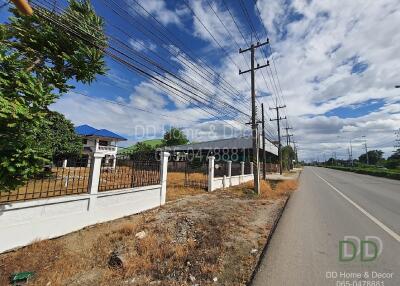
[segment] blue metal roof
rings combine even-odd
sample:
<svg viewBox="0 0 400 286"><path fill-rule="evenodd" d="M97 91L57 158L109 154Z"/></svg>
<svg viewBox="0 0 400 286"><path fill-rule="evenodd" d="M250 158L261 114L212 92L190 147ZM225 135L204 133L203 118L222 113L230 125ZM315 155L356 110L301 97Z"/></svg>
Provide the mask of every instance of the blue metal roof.
<svg viewBox="0 0 400 286"><path fill-rule="evenodd" d="M97 129L88 125L82 125L75 127L75 132L79 135L86 136L103 137L116 139L121 140L127 140L127 139L117 134L106 129Z"/></svg>

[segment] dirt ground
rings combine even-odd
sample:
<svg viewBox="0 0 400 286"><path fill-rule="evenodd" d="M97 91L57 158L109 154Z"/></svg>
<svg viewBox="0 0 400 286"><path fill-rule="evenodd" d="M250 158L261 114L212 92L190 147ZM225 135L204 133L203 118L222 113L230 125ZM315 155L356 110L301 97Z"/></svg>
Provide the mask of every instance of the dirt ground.
<svg viewBox="0 0 400 286"><path fill-rule="evenodd" d="M197 194L190 192L171 199L165 206L136 215L93 226L56 239L35 242L31 245L11 252L0 255L0 285L9 285L9 276L13 273L23 271L34 271L35 275L27 285L246 285L250 278L255 265L264 246L270 230L291 191L297 187L296 181L286 181L275 185L273 190L268 183L263 182L261 196L255 196L251 189L251 183L211 193L201 192Z"/></svg>

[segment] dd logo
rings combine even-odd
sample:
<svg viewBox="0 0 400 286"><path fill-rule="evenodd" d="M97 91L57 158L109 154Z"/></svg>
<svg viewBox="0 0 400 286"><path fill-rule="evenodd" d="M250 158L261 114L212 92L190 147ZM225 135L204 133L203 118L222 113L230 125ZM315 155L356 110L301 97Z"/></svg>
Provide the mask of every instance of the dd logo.
<svg viewBox="0 0 400 286"><path fill-rule="evenodd" d="M355 236L345 236L343 240L339 241L339 261L343 261L345 262L352 261L358 256L360 256L360 261L373 261L381 254L383 249L383 245L382 241L379 237L373 236L365 236L365 239L363 240Z"/></svg>

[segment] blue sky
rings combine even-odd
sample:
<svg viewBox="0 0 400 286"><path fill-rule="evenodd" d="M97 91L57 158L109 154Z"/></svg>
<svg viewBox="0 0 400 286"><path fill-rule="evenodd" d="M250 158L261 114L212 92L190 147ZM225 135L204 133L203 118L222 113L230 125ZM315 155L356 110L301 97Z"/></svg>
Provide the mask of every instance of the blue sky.
<svg viewBox="0 0 400 286"><path fill-rule="evenodd" d="M400 25L400 4L397 0L366 1L258 0L255 7L254 1L203 0L187 2L212 35L203 26L185 5L185 0L143 0L139 1L163 26L159 25L132 0L115 0L111 1L92 1L97 13L105 19L107 34L117 39L124 45L158 62L178 75L194 81L211 92L209 96L225 100L249 114L249 74L238 76L238 68L248 69L249 54L239 55L237 45L245 49L247 43L256 41L240 3L245 3L247 12L258 35L265 41L267 31L279 77L280 86L273 66L263 71L257 71L256 87L257 95L270 95L258 97L258 106L262 101L266 106L268 119L275 115L268 109L276 103L288 105L283 115L289 116L289 124L294 126L295 139L300 146L300 154L303 159L316 159L314 154L331 153L333 149L341 156L345 157L349 138L356 138L366 134L370 146L383 149L388 155L393 148L393 130L400 127L399 89L395 90L394 85L400 83L400 61L397 54L400 49L400 35L397 30ZM129 138L127 145L143 139L160 137L166 128L173 126L181 127L191 139L198 141L237 135L249 131L247 127L235 122L240 118L213 117L190 104L184 103L172 94L161 90L145 79L107 57L108 73L91 85L75 84L77 93L70 92L59 99L51 108L63 113L76 124L89 124L99 128L106 128ZM220 78L210 77L212 84L194 72L188 65L198 63L199 57L240 93L239 99L224 93ZM262 64L265 56L271 58L270 49L256 52L257 62ZM276 126L268 123L268 135L275 140ZM4 8L0 12L0 21L5 22L8 14ZM229 33L214 14L213 9L217 12ZM141 30L143 23L148 29L145 35ZM58 0L58 6L65 6L65 0ZM117 101L119 105L98 99ZM356 144L355 153L363 151ZM189 64L182 66L182 60ZM238 23L239 32L233 19ZM137 108L151 112L138 111ZM240 33L246 36L244 41Z"/></svg>

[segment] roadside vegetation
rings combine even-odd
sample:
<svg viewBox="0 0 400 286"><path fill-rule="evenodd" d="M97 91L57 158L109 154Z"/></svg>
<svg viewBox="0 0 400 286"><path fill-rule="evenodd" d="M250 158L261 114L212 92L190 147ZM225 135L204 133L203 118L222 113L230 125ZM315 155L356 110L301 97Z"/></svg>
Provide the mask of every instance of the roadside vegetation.
<svg viewBox="0 0 400 286"><path fill-rule="evenodd" d="M339 170L352 172L362 174L370 175L379 177L383 177L387 178L400 180L400 169L389 169L376 166L362 165L360 165L355 167L337 166L323 166L325 167Z"/></svg>
<svg viewBox="0 0 400 286"><path fill-rule="evenodd" d="M371 150L366 153L362 154L357 160L349 161L351 160L337 160L334 158L330 158L325 162L319 164L319 166L334 169L358 173L387 178L400 180L400 149L398 149L391 155L387 159L383 158L383 152L380 150Z"/></svg>

